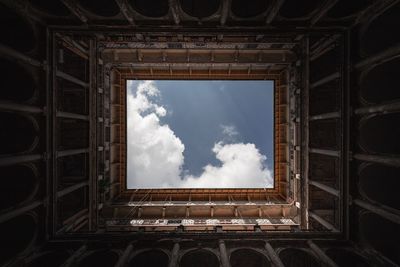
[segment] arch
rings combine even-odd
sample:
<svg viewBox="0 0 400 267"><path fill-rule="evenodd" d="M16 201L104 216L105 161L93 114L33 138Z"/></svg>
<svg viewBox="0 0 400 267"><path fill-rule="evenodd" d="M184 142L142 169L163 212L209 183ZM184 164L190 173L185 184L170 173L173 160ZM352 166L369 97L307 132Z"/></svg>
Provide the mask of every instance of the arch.
<svg viewBox="0 0 400 267"><path fill-rule="evenodd" d="M361 91L361 97L366 101L370 103L375 103L388 102L392 101L396 99L400 99L400 90L397 89L398 81L398 69L400 69L400 58L396 58L378 65L366 71L362 74L360 83Z"/></svg>
<svg viewBox="0 0 400 267"><path fill-rule="evenodd" d="M367 267L372 266L367 261L367 260L360 255L352 251L346 249L334 248L333 248L326 251L326 255L332 259L338 266L343 267L351 266L356 267Z"/></svg>
<svg viewBox="0 0 400 267"><path fill-rule="evenodd" d="M219 267L220 265L218 257L213 253L210 251L203 249L196 249L190 251L186 253L181 257L179 266L182 267L200 267L204 266L215 267Z"/></svg>
<svg viewBox="0 0 400 267"><path fill-rule="evenodd" d="M2 185L0 188L0 210L8 209L30 200L35 196L39 188L38 176L38 172L35 166L31 164L22 164L18 165L5 166L0 167L0 172L3 178L2 181Z"/></svg>
<svg viewBox="0 0 400 267"><path fill-rule="evenodd" d="M208 17L216 13L221 5L220 0L180 0L181 7L184 12L189 15L193 17L201 18Z"/></svg>
<svg viewBox="0 0 400 267"><path fill-rule="evenodd" d="M160 0L146 1L148 0L129 0L130 5L134 8L133 9L144 16L156 18L158 17L162 17L168 14L169 8L168 1Z"/></svg>
<svg viewBox="0 0 400 267"><path fill-rule="evenodd" d="M387 48L400 42L400 36L397 29L400 27L400 22L398 18L398 15L400 11L400 3L395 5L387 10L382 14L378 14L376 18L369 23L366 27L360 41L362 52L364 56L370 55L381 52ZM375 41L379 39L379 42Z"/></svg>
<svg viewBox="0 0 400 267"><path fill-rule="evenodd" d="M398 124L400 120L400 113L392 113L383 115L371 116L366 118L360 122L359 135L359 143L362 148L368 152L374 153L378 153L397 154L400 150L400 139L398 138L400 135L400 128Z"/></svg>
<svg viewBox="0 0 400 267"><path fill-rule="evenodd" d="M60 266L67 260L70 255L68 252L64 251L47 251L34 258L29 262L25 265L28 267L35 267L52 266L56 267Z"/></svg>
<svg viewBox="0 0 400 267"><path fill-rule="evenodd" d="M160 250L148 250L140 253L136 255L128 262L127 266L142 267L167 267L169 263L169 256L164 252Z"/></svg>
<svg viewBox="0 0 400 267"><path fill-rule="evenodd" d="M96 15L106 17L112 17L118 15L120 12L120 10L116 2L117 1L101 0L79 0L79 4L85 9L90 12Z"/></svg>
<svg viewBox="0 0 400 267"><path fill-rule="evenodd" d="M289 248L282 250L279 254L279 256L283 264L287 267L317 267L321 266L317 260L309 253L301 249Z"/></svg>
<svg viewBox="0 0 400 267"><path fill-rule="evenodd" d="M307 0L303 1L293 0L286 0L282 6L280 10L280 14L285 17L288 18L296 18L305 17L311 14L317 7L320 3L320 1L316 0Z"/></svg>
<svg viewBox="0 0 400 267"><path fill-rule="evenodd" d="M60 1L37 0L30 0L31 4L37 9L50 15L63 16L68 16L70 13L67 7Z"/></svg>
<svg viewBox="0 0 400 267"><path fill-rule="evenodd" d="M398 193L398 179L400 175L400 168L393 167L376 164L369 164L360 170L359 175L359 185L361 194L372 201L375 201L392 208L400 210L400 196Z"/></svg>
<svg viewBox="0 0 400 267"><path fill-rule="evenodd" d="M271 264L267 258L262 254L261 253L254 250L252 249L242 248L236 250L232 252L230 258L230 262L232 267L267 267L271 266Z"/></svg>
<svg viewBox="0 0 400 267"><path fill-rule="evenodd" d="M20 114L9 112L0 112L0 120L3 126L0 135L0 155L5 155L32 151L39 141L38 134L39 127L36 121L32 117Z"/></svg>
<svg viewBox="0 0 400 267"><path fill-rule="evenodd" d="M115 251L109 250L98 250L87 253L79 262L78 265L80 267L113 267L116 263L118 260L119 256Z"/></svg>
<svg viewBox="0 0 400 267"><path fill-rule="evenodd" d="M0 99L5 100L11 101L19 103L25 102L29 100L34 96L36 87L34 79L30 73L21 65L14 60L9 60L4 58L0 58Z"/></svg>
<svg viewBox="0 0 400 267"><path fill-rule="evenodd" d="M397 242L400 238L400 225L387 220L380 216L370 212L363 212L359 218L359 236L361 240L371 246L376 250L380 252L385 256L396 263L400 265L400 256L398 252L400 251L400 244Z"/></svg>
<svg viewBox="0 0 400 267"><path fill-rule="evenodd" d="M9 8L2 4L0 4L0 32L2 33L0 36L0 42L19 51L24 52L28 52L33 50L36 46L36 37L32 25L23 17L16 13L13 9Z"/></svg>
<svg viewBox="0 0 400 267"><path fill-rule="evenodd" d="M37 222L36 218L33 214L27 213L11 219L7 221L0 224L0 232L1 240L4 245L2 247L2 253L0 253L0 264L1 264L15 257L19 254L23 252L33 245L36 239L37 233Z"/></svg>
<svg viewBox="0 0 400 267"><path fill-rule="evenodd" d="M331 8L328 12L328 16L332 18L342 18L347 17L353 15L362 10L368 7L372 2L372 0L351 0L353 1L339 0L335 5L335 6Z"/></svg>

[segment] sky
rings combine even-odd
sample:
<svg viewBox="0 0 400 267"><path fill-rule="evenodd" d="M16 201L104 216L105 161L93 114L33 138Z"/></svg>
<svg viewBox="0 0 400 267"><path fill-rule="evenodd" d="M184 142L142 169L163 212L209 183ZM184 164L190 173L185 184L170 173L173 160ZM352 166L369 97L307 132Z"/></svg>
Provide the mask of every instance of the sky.
<svg viewBox="0 0 400 267"><path fill-rule="evenodd" d="M273 188L273 81L218 81L214 80L202 81L159 80L155 81L129 80L127 86L127 189L144 188Z"/></svg>

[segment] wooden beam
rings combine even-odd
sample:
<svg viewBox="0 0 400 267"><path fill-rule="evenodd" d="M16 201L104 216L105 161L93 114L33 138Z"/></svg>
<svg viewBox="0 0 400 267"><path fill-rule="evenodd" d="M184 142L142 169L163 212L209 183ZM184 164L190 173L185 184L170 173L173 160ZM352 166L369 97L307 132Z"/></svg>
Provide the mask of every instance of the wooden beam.
<svg viewBox="0 0 400 267"><path fill-rule="evenodd" d="M133 244L129 244L124 251L122 255L119 259L115 267L122 267L126 265L126 263L128 260L132 251L133 251Z"/></svg>
<svg viewBox="0 0 400 267"><path fill-rule="evenodd" d="M307 242L311 249L318 257L327 267L339 267L334 261L325 254L323 250L316 245L313 241L309 240Z"/></svg>
<svg viewBox="0 0 400 267"><path fill-rule="evenodd" d="M356 199L352 202L358 206L370 211L390 221L397 224L400 224L400 215L393 213L378 205L370 203L360 199Z"/></svg>
<svg viewBox="0 0 400 267"><path fill-rule="evenodd" d="M325 155L329 156L340 157L340 151L336 150L322 149L314 148L310 148L309 151L311 153Z"/></svg>
<svg viewBox="0 0 400 267"><path fill-rule="evenodd" d="M314 219L323 226L327 229L333 232L339 232L333 225L318 215L311 211L309 211L309 216Z"/></svg>
<svg viewBox="0 0 400 267"><path fill-rule="evenodd" d="M362 60L354 65L354 68L359 69L361 69L365 67L370 67L374 65L376 65L394 58L400 57L400 45L395 45L383 51Z"/></svg>
<svg viewBox="0 0 400 267"><path fill-rule="evenodd" d="M43 63L37 60L27 56L24 54L12 48L2 44L0 44L0 54L5 55L5 56L14 58L21 61L29 64L36 67L40 67L44 65Z"/></svg>
<svg viewBox="0 0 400 267"><path fill-rule="evenodd" d="M337 197L340 197L340 191L331 187L316 181L309 180L308 182L309 184L314 186L328 193Z"/></svg>
<svg viewBox="0 0 400 267"><path fill-rule="evenodd" d="M4 166L9 165L21 163L34 161L39 160L43 158L43 155L39 154L34 154L30 155L16 156L8 157L4 157L0 158L0 166Z"/></svg>
<svg viewBox="0 0 400 267"><path fill-rule="evenodd" d="M380 155L364 154L354 154L353 157L354 159L367 162L370 162L382 164L396 167L400 167L400 157L398 156L384 156Z"/></svg>
<svg viewBox="0 0 400 267"><path fill-rule="evenodd" d="M329 10L330 9L339 1L337 0L325 0L321 6L318 11L311 19L311 26L314 26Z"/></svg>
<svg viewBox="0 0 400 267"><path fill-rule="evenodd" d="M269 257L274 265L276 267L284 267L284 265L274 249L272 247L269 242L265 242L265 248Z"/></svg>
<svg viewBox="0 0 400 267"><path fill-rule="evenodd" d="M135 25L134 16L133 12L129 9L128 5L126 0L115 0L119 7L121 11L121 12L126 19L131 25Z"/></svg>
<svg viewBox="0 0 400 267"><path fill-rule="evenodd" d="M301 95L301 119L303 122L301 129L301 163L300 161L301 169L302 181L300 184L300 199L301 206L300 210L301 222L301 228L307 230L309 227L308 217L307 213L309 204L308 193L308 185L307 183L309 175L309 96L310 92L309 79L309 41L308 37L302 38L301 45L303 52L302 60L304 63L304 67L301 74L302 78L302 83L303 89L300 91Z"/></svg>
<svg viewBox="0 0 400 267"><path fill-rule="evenodd" d="M340 112L331 112L329 113L322 114L311 116L309 117L310 121L322 120L329 119L340 118Z"/></svg>
<svg viewBox="0 0 400 267"><path fill-rule="evenodd" d="M66 267L75 266L75 264L79 257L83 255L87 250L87 246L85 245L83 245L71 255L63 265L60 266L62 267Z"/></svg>
<svg viewBox="0 0 400 267"><path fill-rule="evenodd" d="M170 261L168 266L171 267L176 267L178 266L179 254L180 247L179 242L175 242L172 250L171 255Z"/></svg>
<svg viewBox="0 0 400 267"><path fill-rule="evenodd" d="M386 104L370 106L362 107L355 110L354 113L356 115L364 115L380 113L378 114L384 114L392 112L396 112L400 111L400 101L396 101L396 102Z"/></svg>
<svg viewBox="0 0 400 267"><path fill-rule="evenodd" d="M310 85L310 88L314 88L327 83L336 79L340 78L341 76L339 72L335 72L335 73L329 75L315 82Z"/></svg>
<svg viewBox="0 0 400 267"><path fill-rule="evenodd" d="M88 185L88 181L84 181L77 184L75 184L66 188L62 190L57 192L57 197L59 197L59 198L72 192Z"/></svg>
<svg viewBox="0 0 400 267"><path fill-rule="evenodd" d="M315 60L322 55L335 48L336 46L336 42L339 38L342 35L337 34L328 37L320 42L318 42L313 46L311 55L310 60L313 61Z"/></svg>
<svg viewBox="0 0 400 267"><path fill-rule="evenodd" d="M44 113L44 111L42 108L28 105L20 104L9 102L1 101L0 99L0 109L5 110L15 111L18 112L37 113Z"/></svg>
<svg viewBox="0 0 400 267"><path fill-rule="evenodd" d="M19 208L11 210L11 211L4 213L0 215L0 223L2 223L13 218L17 216L25 213L38 207L43 204L43 201L36 201L29 203L29 204Z"/></svg>
<svg viewBox="0 0 400 267"><path fill-rule="evenodd" d="M224 267L230 267L230 263L226 248L225 243L223 240L219 240L219 248L221 260L221 266Z"/></svg>
<svg viewBox="0 0 400 267"><path fill-rule="evenodd" d="M75 119L88 121L89 120L89 116L85 115L78 114L74 113L65 112L61 111L57 111L56 116L56 117L60 118L64 118Z"/></svg>
<svg viewBox="0 0 400 267"><path fill-rule="evenodd" d="M82 81L81 80L70 75L61 71L57 70L56 72L56 76L64 79L73 83L77 84L86 88L89 87L89 83Z"/></svg>
<svg viewBox="0 0 400 267"><path fill-rule="evenodd" d="M77 2L73 0L62 0L62 1L64 4L81 22L86 23L88 22L88 18L84 15L82 11L77 4Z"/></svg>
<svg viewBox="0 0 400 267"><path fill-rule="evenodd" d="M67 156L81 154L90 152L88 148L83 148L81 149L75 149L65 150L57 151L56 153L56 157L63 157Z"/></svg>

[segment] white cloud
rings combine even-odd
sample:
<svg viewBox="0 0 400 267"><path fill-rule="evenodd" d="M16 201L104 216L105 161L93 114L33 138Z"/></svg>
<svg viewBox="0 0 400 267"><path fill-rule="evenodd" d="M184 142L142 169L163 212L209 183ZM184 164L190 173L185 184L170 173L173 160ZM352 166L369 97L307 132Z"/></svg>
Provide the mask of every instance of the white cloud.
<svg viewBox="0 0 400 267"><path fill-rule="evenodd" d="M229 125L221 124L220 126L222 129L222 134L223 134L227 136L233 138L231 137L235 137L240 134L239 133L234 125Z"/></svg>
<svg viewBox="0 0 400 267"><path fill-rule="evenodd" d="M128 106L127 104L128 150L128 188L135 188L174 187L179 178L184 160L183 154L185 147L181 141L167 125L161 125L159 117L166 116L166 109L150 101L150 97L155 97L159 95L159 91L151 81L139 82L138 88L135 94L128 93L127 98ZM133 85L128 81L128 88Z"/></svg>
<svg viewBox="0 0 400 267"><path fill-rule="evenodd" d="M186 176L182 187L205 188L224 188L265 187L273 187L273 181L271 173L264 165L266 158L265 156L261 154L254 144L247 143L247 144L242 143L228 144L216 143L212 150L215 153L216 157L222 164L221 166L215 166L209 165L205 166L201 175L197 177L193 176Z"/></svg>
<svg viewBox="0 0 400 267"><path fill-rule="evenodd" d="M166 109L163 107L157 107L156 110L157 115L161 116L162 117L166 115L167 113Z"/></svg>
<svg viewBox="0 0 400 267"><path fill-rule="evenodd" d="M221 162L221 166L206 165L203 169L203 173L198 176L193 176L182 170L184 159L183 153L186 148L182 142L168 126L160 124L160 118L166 115L168 111L154 102L161 94L153 82L149 81L140 82L136 91L131 88L133 84L129 80L128 85L127 105L128 149L128 177L127 182L128 188L169 188L173 187L190 188L216 188L271 187L273 179L270 171L264 166L266 157L260 153L254 144L244 143L225 144L221 142L215 144L212 150L215 154L216 158ZM234 125L221 125L223 134L231 138L240 135Z"/></svg>

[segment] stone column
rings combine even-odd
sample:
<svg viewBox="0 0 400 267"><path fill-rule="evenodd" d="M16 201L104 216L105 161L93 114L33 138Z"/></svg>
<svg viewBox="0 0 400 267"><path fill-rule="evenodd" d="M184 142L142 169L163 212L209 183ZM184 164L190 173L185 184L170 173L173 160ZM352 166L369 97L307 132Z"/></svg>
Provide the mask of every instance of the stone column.
<svg viewBox="0 0 400 267"><path fill-rule="evenodd" d="M129 244L131 245L128 245L123 254L119 259L116 265L114 266L117 267L123 267L126 263L133 249L133 244Z"/></svg>
<svg viewBox="0 0 400 267"><path fill-rule="evenodd" d="M275 267L284 267L283 263L282 262L277 254L270 244L267 241L265 244L265 248L269 257L270 258L272 262Z"/></svg>
<svg viewBox="0 0 400 267"><path fill-rule="evenodd" d="M171 254L171 258L170 260L169 267L177 267L178 265L178 261L179 251L180 247L179 242L176 242L173 247Z"/></svg>
<svg viewBox="0 0 400 267"><path fill-rule="evenodd" d="M222 267L230 267L230 264L228 256L226 249L225 242L223 240L219 240L219 244L220 254L221 259Z"/></svg>

